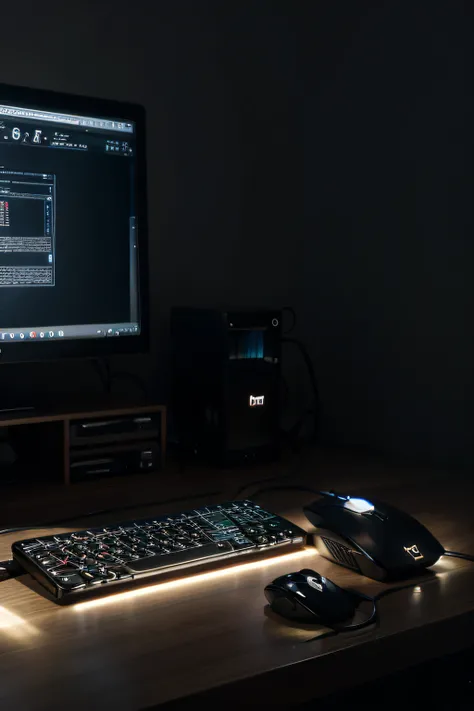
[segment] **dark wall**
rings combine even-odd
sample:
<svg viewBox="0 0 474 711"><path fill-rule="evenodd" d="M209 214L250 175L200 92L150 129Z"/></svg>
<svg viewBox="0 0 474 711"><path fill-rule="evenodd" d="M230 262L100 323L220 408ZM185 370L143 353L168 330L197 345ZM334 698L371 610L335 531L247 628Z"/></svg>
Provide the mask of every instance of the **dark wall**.
<svg viewBox="0 0 474 711"><path fill-rule="evenodd" d="M334 3L323 12L309 12L305 38L307 85L305 103L305 228L301 257L301 278L298 304L321 380L325 437L335 442L362 445L447 464L473 465L473 348L472 129L471 20L467 2L395 2L379 3Z"/></svg>
<svg viewBox="0 0 474 711"><path fill-rule="evenodd" d="M70 8L54 0L35 13L3 7L0 52L0 81L144 103L148 112L151 301L153 332L152 355L115 362L145 376L159 397L167 391L167 317L171 304L294 304L298 310L298 335L308 342L320 380L324 418L322 436L325 441L368 446L390 452L456 464L472 463L472 285L471 190L472 109L469 71L470 37L466 6L459 2L325 2L292 0L212 1L203 0L83 2ZM45 381L53 391L97 388L91 368L78 364L0 369L0 381L21 390L43 388ZM306 380L295 359L291 379L305 400Z"/></svg>

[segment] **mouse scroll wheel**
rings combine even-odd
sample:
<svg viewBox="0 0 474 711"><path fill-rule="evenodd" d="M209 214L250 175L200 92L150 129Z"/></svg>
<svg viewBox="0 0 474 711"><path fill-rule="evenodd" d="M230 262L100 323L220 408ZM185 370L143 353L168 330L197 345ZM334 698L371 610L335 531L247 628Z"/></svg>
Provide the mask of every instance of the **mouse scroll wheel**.
<svg viewBox="0 0 474 711"><path fill-rule="evenodd" d="M374 505L368 501L364 499L358 498L350 498L344 502L344 508L345 508L355 513L362 514L368 514L374 512Z"/></svg>
<svg viewBox="0 0 474 711"><path fill-rule="evenodd" d="M351 511L370 518L375 517L382 521L385 521L387 517L385 514L376 509L372 503L364 499L356 498L349 498L344 504L344 508Z"/></svg>

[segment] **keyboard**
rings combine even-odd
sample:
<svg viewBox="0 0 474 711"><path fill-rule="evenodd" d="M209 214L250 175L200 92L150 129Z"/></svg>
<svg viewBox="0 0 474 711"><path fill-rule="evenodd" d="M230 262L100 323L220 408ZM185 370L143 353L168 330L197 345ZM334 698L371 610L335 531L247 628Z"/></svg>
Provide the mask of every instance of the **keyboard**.
<svg viewBox="0 0 474 711"><path fill-rule="evenodd" d="M262 553L286 546L305 545L306 532L287 520L263 509L252 501L244 500L215 505L168 516L154 517L96 528L18 541L13 543L12 552L15 560L60 601L71 601L85 593L172 571L248 555L254 553Z"/></svg>

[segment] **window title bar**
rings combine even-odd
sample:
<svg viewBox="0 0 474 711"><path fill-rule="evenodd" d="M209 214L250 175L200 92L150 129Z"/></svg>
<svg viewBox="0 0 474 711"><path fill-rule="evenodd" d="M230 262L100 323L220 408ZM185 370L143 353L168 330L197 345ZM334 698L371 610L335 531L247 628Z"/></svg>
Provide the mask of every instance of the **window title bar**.
<svg viewBox="0 0 474 711"><path fill-rule="evenodd" d="M134 127L132 122L120 121L83 116L79 116L38 110L32 110L24 108L10 106L0 105L0 117L4 116L14 118L47 121L55 123L63 123L84 128L91 128L128 133L134 133Z"/></svg>

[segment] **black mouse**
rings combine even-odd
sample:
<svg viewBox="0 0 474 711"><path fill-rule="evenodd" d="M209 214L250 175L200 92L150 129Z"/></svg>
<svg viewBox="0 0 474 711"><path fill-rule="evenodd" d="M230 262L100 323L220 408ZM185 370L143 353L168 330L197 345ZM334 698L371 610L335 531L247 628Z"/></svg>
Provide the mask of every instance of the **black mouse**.
<svg viewBox="0 0 474 711"><path fill-rule="evenodd" d="M371 578L384 581L401 579L420 574L424 568L431 566L444 554L444 548L430 532L413 517L388 504L376 499L366 499L341 495L334 492L321 492L322 498L305 507L304 512L311 523L318 529L314 536L314 543L319 553L332 561L361 573Z"/></svg>
<svg viewBox="0 0 474 711"><path fill-rule="evenodd" d="M354 615L358 602L355 596L314 571L309 569L304 569L298 572L292 573L281 576L265 587L264 593L271 606L272 610L286 618L302 623L321 624L328 626L351 619Z"/></svg>

